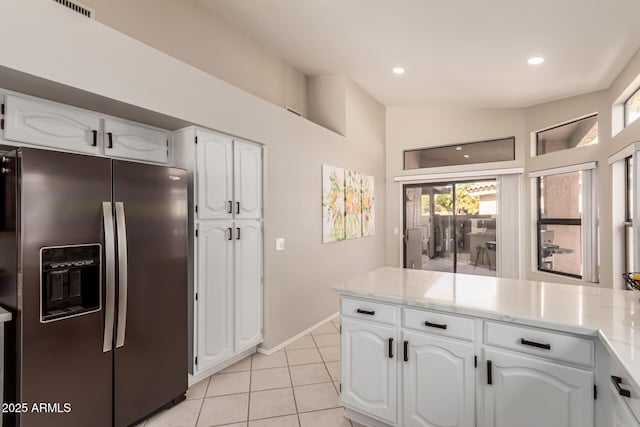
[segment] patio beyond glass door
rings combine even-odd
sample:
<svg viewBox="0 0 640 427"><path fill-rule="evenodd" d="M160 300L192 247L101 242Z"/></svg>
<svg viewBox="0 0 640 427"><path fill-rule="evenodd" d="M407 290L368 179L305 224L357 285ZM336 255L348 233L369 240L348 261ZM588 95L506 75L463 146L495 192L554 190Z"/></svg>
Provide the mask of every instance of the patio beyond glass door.
<svg viewBox="0 0 640 427"><path fill-rule="evenodd" d="M405 268L492 276L496 276L496 220L497 214L496 195L496 180L481 181L428 184L413 184L404 186L404 264Z"/></svg>

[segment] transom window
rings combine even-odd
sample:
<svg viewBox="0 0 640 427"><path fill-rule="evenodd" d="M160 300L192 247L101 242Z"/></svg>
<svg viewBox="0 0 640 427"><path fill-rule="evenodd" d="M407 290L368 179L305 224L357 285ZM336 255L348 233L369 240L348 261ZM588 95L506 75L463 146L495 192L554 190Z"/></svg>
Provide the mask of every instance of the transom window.
<svg viewBox="0 0 640 427"><path fill-rule="evenodd" d="M626 100L624 104L625 126L627 126L639 118L640 118L640 87Z"/></svg>
<svg viewBox="0 0 640 427"><path fill-rule="evenodd" d="M556 126L536 133L536 154L539 155L595 144L598 142L598 119L597 114Z"/></svg>

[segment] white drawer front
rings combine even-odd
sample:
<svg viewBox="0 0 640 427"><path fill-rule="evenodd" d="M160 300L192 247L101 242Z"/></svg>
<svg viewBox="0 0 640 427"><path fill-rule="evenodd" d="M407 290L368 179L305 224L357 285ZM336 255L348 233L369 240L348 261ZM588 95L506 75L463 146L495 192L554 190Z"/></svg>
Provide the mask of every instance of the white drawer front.
<svg viewBox="0 0 640 427"><path fill-rule="evenodd" d="M367 320L371 320L391 324L396 324L396 307L391 305L368 301L348 298L342 298L341 303L341 315Z"/></svg>
<svg viewBox="0 0 640 427"><path fill-rule="evenodd" d="M612 355L611 360L611 382L612 390L617 394L621 404L625 405L633 414L637 420L640 420L640 391L634 382L630 380L630 376L616 357ZM622 393L626 394L625 390L629 392L627 396L623 396ZM614 376L618 378L614 382ZM616 387L615 383L619 383ZM619 388L621 391L617 392Z"/></svg>
<svg viewBox="0 0 640 427"><path fill-rule="evenodd" d="M404 327L423 332L427 332L472 341L474 338L474 320L472 319L453 315L449 315L438 312L426 311L414 309L403 308L403 323Z"/></svg>
<svg viewBox="0 0 640 427"><path fill-rule="evenodd" d="M486 322L486 344L493 345L522 352L588 366L594 366L594 343L590 340L537 329Z"/></svg>

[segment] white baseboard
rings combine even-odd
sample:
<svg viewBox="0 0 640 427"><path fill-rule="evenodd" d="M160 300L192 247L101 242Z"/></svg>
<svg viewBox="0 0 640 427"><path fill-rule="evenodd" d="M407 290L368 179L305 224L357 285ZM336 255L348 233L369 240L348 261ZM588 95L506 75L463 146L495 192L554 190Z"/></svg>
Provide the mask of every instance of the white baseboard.
<svg viewBox="0 0 640 427"><path fill-rule="evenodd" d="M189 387L196 383L237 362L247 357L256 352L256 347L253 347L245 351L237 354L203 371L193 375L189 374L188 377L188 385Z"/></svg>
<svg viewBox="0 0 640 427"><path fill-rule="evenodd" d="M294 342L303 336L307 335L309 333L320 326L330 321L340 314L337 312L313 325L305 330L281 343L271 348L267 349L262 347L258 347L257 352L267 355L270 355L282 349L288 345Z"/></svg>

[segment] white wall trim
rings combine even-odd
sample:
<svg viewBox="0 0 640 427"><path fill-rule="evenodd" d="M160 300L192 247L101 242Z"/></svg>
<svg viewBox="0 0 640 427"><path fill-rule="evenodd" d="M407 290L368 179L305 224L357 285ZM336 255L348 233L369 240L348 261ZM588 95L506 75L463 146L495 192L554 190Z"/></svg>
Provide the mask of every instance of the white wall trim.
<svg viewBox="0 0 640 427"><path fill-rule="evenodd" d="M632 156L635 152L640 151L640 142L634 142L610 156L608 158L608 165L611 165L628 157Z"/></svg>
<svg viewBox="0 0 640 427"><path fill-rule="evenodd" d="M409 175L396 176L393 178L394 182L411 182L415 181L420 182L444 180L456 180L468 178L489 177L493 177L501 175L517 174L521 174L524 172L524 168L506 168L504 169L493 169L472 171L431 174Z"/></svg>
<svg viewBox="0 0 640 427"><path fill-rule="evenodd" d="M547 169L535 171L530 172L529 177L531 178L535 178L548 175L552 175L564 173L596 169L597 165L597 162L588 162L586 163L578 164L561 167L557 168Z"/></svg>
<svg viewBox="0 0 640 427"><path fill-rule="evenodd" d="M339 312L337 312L324 319L285 341L271 348L267 349L262 347L258 347L257 352L262 354L269 355L281 350L288 345L294 342L300 338L308 334L320 326L330 321L339 315Z"/></svg>

